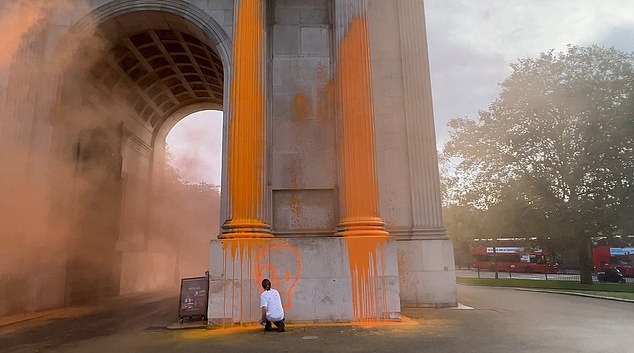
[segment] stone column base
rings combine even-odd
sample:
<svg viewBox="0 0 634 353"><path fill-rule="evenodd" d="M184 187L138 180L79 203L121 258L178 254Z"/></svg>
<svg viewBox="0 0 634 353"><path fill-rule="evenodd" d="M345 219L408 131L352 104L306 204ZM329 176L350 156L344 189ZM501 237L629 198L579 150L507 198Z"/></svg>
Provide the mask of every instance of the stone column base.
<svg viewBox="0 0 634 353"><path fill-rule="evenodd" d="M401 239L397 241L398 254L400 293L400 298L402 306L423 307L448 307L457 306L457 296L455 270L452 241L448 238L436 238L426 239L422 237Z"/></svg>
<svg viewBox="0 0 634 353"><path fill-rule="evenodd" d="M259 304L262 279L269 278L281 295L287 321L342 322L365 320L400 319L399 287L396 242L391 238L371 239L332 237L307 237L300 238L221 239L211 241L210 283L208 318L211 325L228 325L257 322L261 315ZM370 248L367 255L368 265L364 266L359 254ZM353 264L362 264L351 268L351 257Z"/></svg>

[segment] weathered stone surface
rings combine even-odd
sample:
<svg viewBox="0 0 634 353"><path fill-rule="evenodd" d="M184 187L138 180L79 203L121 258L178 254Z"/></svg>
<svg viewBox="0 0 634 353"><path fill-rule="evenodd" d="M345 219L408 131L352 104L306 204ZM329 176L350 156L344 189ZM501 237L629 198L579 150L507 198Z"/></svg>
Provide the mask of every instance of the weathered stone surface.
<svg viewBox="0 0 634 353"><path fill-rule="evenodd" d="M281 295L288 321L354 321L350 265L350 259L346 239L339 237L318 237L314 238L298 238L255 240L215 240L211 242L212 262L210 268L210 285L209 318L211 323L228 324L257 321L260 317L259 304L259 296L262 291L260 283L263 278L269 278ZM400 317L400 307L398 273L396 261L396 241L390 240L378 247L379 256L377 266L378 272L369 276L371 285L368 289L376 294L370 297L372 303L362 303L371 307L376 318L395 319Z"/></svg>

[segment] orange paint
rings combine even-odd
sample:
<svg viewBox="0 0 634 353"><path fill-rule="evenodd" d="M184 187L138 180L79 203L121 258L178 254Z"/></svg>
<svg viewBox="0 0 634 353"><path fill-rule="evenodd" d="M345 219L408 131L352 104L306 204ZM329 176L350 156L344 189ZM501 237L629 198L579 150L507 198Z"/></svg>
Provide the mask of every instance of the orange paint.
<svg viewBox="0 0 634 353"><path fill-rule="evenodd" d="M228 155L228 176L231 219L223 226L229 230L225 237L254 237L271 236L263 229L268 229L268 225L264 222L264 143L265 109L264 80L265 57L264 34L264 6L262 0L238 0L233 48L233 73L231 91Z"/></svg>
<svg viewBox="0 0 634 353"><path fill-rule="evenodd" d="M358 327L367 329L376 328L389 328L398 329L397 333L410 329L418 329L421 325L420 321L403 316L399 320L395 321L365 322L299 322L295 321L291 324L287 323L286 327L294 328L298 329L302 328L329 327ZM198 340L207 339L211 337L236 333L256 332L261 331L262 325L250 324L252 325L244 325L228 327L216 326L212 326L204 330L181 330L174 333L180 338L191 340ZM428 326L431 324L427 318L423 325ZM434 323L433 327L440 327L440 323ZM240 340L244 336L235 336Z"/></svg>
<svg viewBox="0 0 634 353"><path fill-rule="evenodd" d="M259 290L259 284L255 285L250 280L248 283L248 292L243 290L244 279L250 279L252 276L251 270L253 265L252 253L256 250L267 246L265 239L257 238L239 238L222 240L223 250L223 272L226 278L230 277L231 280L238 280L239 286L236 293L236 288L234 284L229 285L225 285L223 293L224 301L223 308L224 318L232 318L232 325L234 320L240 323L250 322L254 316L254 313L260 313L251 306L253 296L258 296ZM227 304L230 304L230 314L226 313ZM249 303L247 308L243 306L245 300ZM231 269L227 269L227 262L231 265ZM234 305L237 300L240 305ZM232 271L229 277L228 270Z"/></svg>
<svg viewBox="0 0 634 353"><path fill-rule="evenodd" d="M271 245L269 239L261 238L222 239L223 253L223 273L228 281L223 290L224 306L223 317L231 320L230 324L224 323L223 326L233 326L233 322L237 322L241 325L256 321L260 315L260 309L251 305L255 301L259 304L259 296L262 290L261 281L265 278L269 278L275 288L279 291L282 298L285 310L291 310L293 303L293 292L301 277L302 267L302 258L299 250L287 244ZM237 288L233 281L237 281ZM230 308L230 313L225 309Z"/></svg>
<svg viewBox="0 0 634 353"><path fill-rule="evenodd" d="M305 132L307 128L306 122L310 114L311 106L310 101L303 93L299 93L294 96L292 111L292 118L294 122L293 126L295 131L295 136L302 136ZM303 206L296 191L292 191L290 199L290 209L293 219L292 223L295 225L300 225L303 211ZM302 171L301 159L293 159L289 168L290 182L291 189L296 190L299 188ZM298 154L296 158L300 158Z"/></svg>
<svg viewBox="0 0 634 353"><path fill-rule="evenodd" d="M296 225L300 223L300 218L303 212L303 205L302 205L298 196L296 192L292 192L291 196L290 201L291 206L290 209L293 215L293 219Z"/></svg>
<svg viewBox="0 0 634 353"><path fill-rule="evenodd" d="M338 104L340 120L340 157L342 218L340 222L341 234L345 237L348 250L352 291L352 302L355 321L367 321L387 318L384 253L384 248L388 235L384 228L384 223L379 216L378 191L375 168L375 155L371 77L371 70L367 21L366 17L354 17L339 44L337 74Z"/></svg>
<svg viewBox="0 0 634 353"><path fill-rule="evenodd" d="M346 244L348 249L349 261L352 289L352 300L354 317L355 321L363 321L383 319L387 319L386 306L386 288L384 280L385 271L384 252L384 248L387 237L346 237Z"/></svg>
<svg viewBox="0 0 634 353"><path fill-rule="evenodd" d="M300 219L302 215L303 211L303 206L298 196L296 191L292 191L290 199L290 210L292 214L294 224L300 224ZM293 159L289 168L290 182L290 187L294 190L298 189L300 177L302 169L300 161L296 159Z"/></svg>
<svg viewBox="0 0 634 353"><path fill-rule="evenodd" d="M295 96L293 104L293 115L292 113L293 120L300 121L306 120L310 114L310 101L305 95L300 93Z"/></svg>
<svg viewBox="0 0 634 353"><path fill-rule="evenodd" d="M350 217L377 217L379 213L378 208L378 195L376 179L372 95L370 74L371 70L366 18L354 17L351 22L347 32L339 44L338 69L337 76L339 105L341 121L340 150L342 189L342 210L345 218Z"/></svg>
<svg viewBox="0 0 634 353"><path fill-rule="evenodd" d="M293 293L301 277L302 267L302 256L298 249L288 244L280 244L261 249L256 256L254 272L256 277L260 280L267 277L271 280L273 287L277 289L282 299L283 305L285 310L290 310L293 306ZM268 252L269 257L267 262L265 256ZM295 261L289 260L294 257Z"/></svg>

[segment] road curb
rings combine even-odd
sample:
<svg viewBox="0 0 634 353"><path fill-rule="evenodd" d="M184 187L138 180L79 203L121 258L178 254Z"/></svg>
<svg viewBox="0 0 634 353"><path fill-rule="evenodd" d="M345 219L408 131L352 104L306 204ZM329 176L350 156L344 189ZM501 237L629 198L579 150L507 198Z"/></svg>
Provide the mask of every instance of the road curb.
<svg viewBox="0 0 634 353"><path fill-rule="evenodd" d="M612 297L608 297L589 294L584 293L570 292L551 290L536 289L522 288L514 288L519 291L538 292L569 295L577 296L593 298L600 299L615 301L623 302L634 303L634 300L630 299Z"/></svg>

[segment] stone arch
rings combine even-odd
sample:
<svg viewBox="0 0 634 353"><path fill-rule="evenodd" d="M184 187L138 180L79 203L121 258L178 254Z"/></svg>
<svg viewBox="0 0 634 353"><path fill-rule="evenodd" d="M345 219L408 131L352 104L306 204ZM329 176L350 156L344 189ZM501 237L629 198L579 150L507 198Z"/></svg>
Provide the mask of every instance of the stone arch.
<svg viewBox="0 0 634 353"><path fill-rule="evenodd" d="M226 154L228 141L228 120L230 116L230 83L233 71L232 52L232 37L208 14L199 8L185 1L171 0L128 0L126 1L112 1L95 9L91 15L95 18L86 17L76 24L77 28L85 28L90 26L91 21L102 22L125 13L141 11L163 11L180 16L190 21L202 29L209 39L216 44L215 47L222 60L224 76L223 99L223 135L222 147L223 151L222 162L222 185L227 185L227 158ZM227 188L222 188L221 203L221 224L226 220L228 205ZM163 128L158 128L153 138L153 146L158 136L164 132L163 139L168 132ZM181 119L187 115L181 115Z"/></svg>
<svg viewBox="0 0 634 353"><path fill-rule="evenodd" d="M118 1L114 0L92 10L90 14L85 16L74 25L73 31L79 31L84 32L89 29L92 25L101 23L118 16L128 13L144 11L152 11L165 12L177 15L195 24L207 34L208 38L216 43L217 49L223 60L223 63L230 67L231 50L231 39L220 25L208 14L199 8L185 1L169 0L134 0Z"/></svg>
<svg viewBox="0 0 634 353"><path fill-rule="evenodd" d="M215 109L224 110L223 151L226 151L227 134L226 129L228 116L229 88L231 73L231 40L222 27L208 14L190 3L182 1L157 0L153 1L141 0L131 0L129 1L112 1L93 9L74 24L63 37L70 40L61 40L56 52L56 58L63 61L65 53L74 51L78 38L89 37L100 31L101 27L127 16L161 14L178 18L189 25L186 27L195 27L195 32L202 35L193 35L194 39L185 39L196 41L196 37L203 44L209 45L220 58L222 74L222 83L221 87L222 97L220 101L206 102L204 96L197 100L183 101L176 98L176 93L172 98L176 99L176 105L172 108L157 111L164 114L156 123L151 123L151 137L139 143L151 153L150 170L154 164L154 160L164 156L156 151L162 148L166 134L178 121L190 113L205 109ZM58 96L63 96L65 70L61 69L54 75L58 89ZM127 176L124 160L126 156L119 156L122 166L122 174ZM153 39L158 41L156 32L151 28L154 24L149 20L148 30L154 31ZM153 185L152 172L148 176L148 184ZM224 152L223 157L223 171L226 169L226 157ZM222 196L221 217L226 197ZM184 32L178 35L181 41L187 33ZM188 87L189 93L196 93L193 87ZM121 151L125 148L120 137ZM148 59L144 64L153 67ZM195 57L188 48L190 58ZM163 80L163 76L159 77L156 82ZM126 192L113 189L113 192ZM168 49L165 55L172 53ZM199 66L197 75L201 75ZM223 172L223 183L226 176ZM135 38L129 37L125 40L130 40ZM141 115L141 111L137 110L137 114ZM175 61L170 63L175 66ZM137 141L143 140L136 137ZM139 83L133 79L133 83ZM122 136L127 133L121 132ZM214 61L209 57L210 62Z"/></svg>
<svg viewBox="0 0 634 353"><path fill-rule="evenodd" d="M228 117L230 91L229 87L232 70L232 61L231 57L232 45L231 38L215 19L201 9L186 1L170 0L130 0L122 1L113 0L93 9L74 24L68 32L64 35L65 39L81 38L82 35L88 35L93 32L95 27L107 21L122 15L138 12L149 11L163 12L175 15L191 22L199 28L210 42L214 44L214 48L219 55L222 62L224 75L224 93L222 106L226 117ZM73 49L73 40L61 40L60 45L56 51L58 53L57 58L63 57L65 52Z"/></svg>

